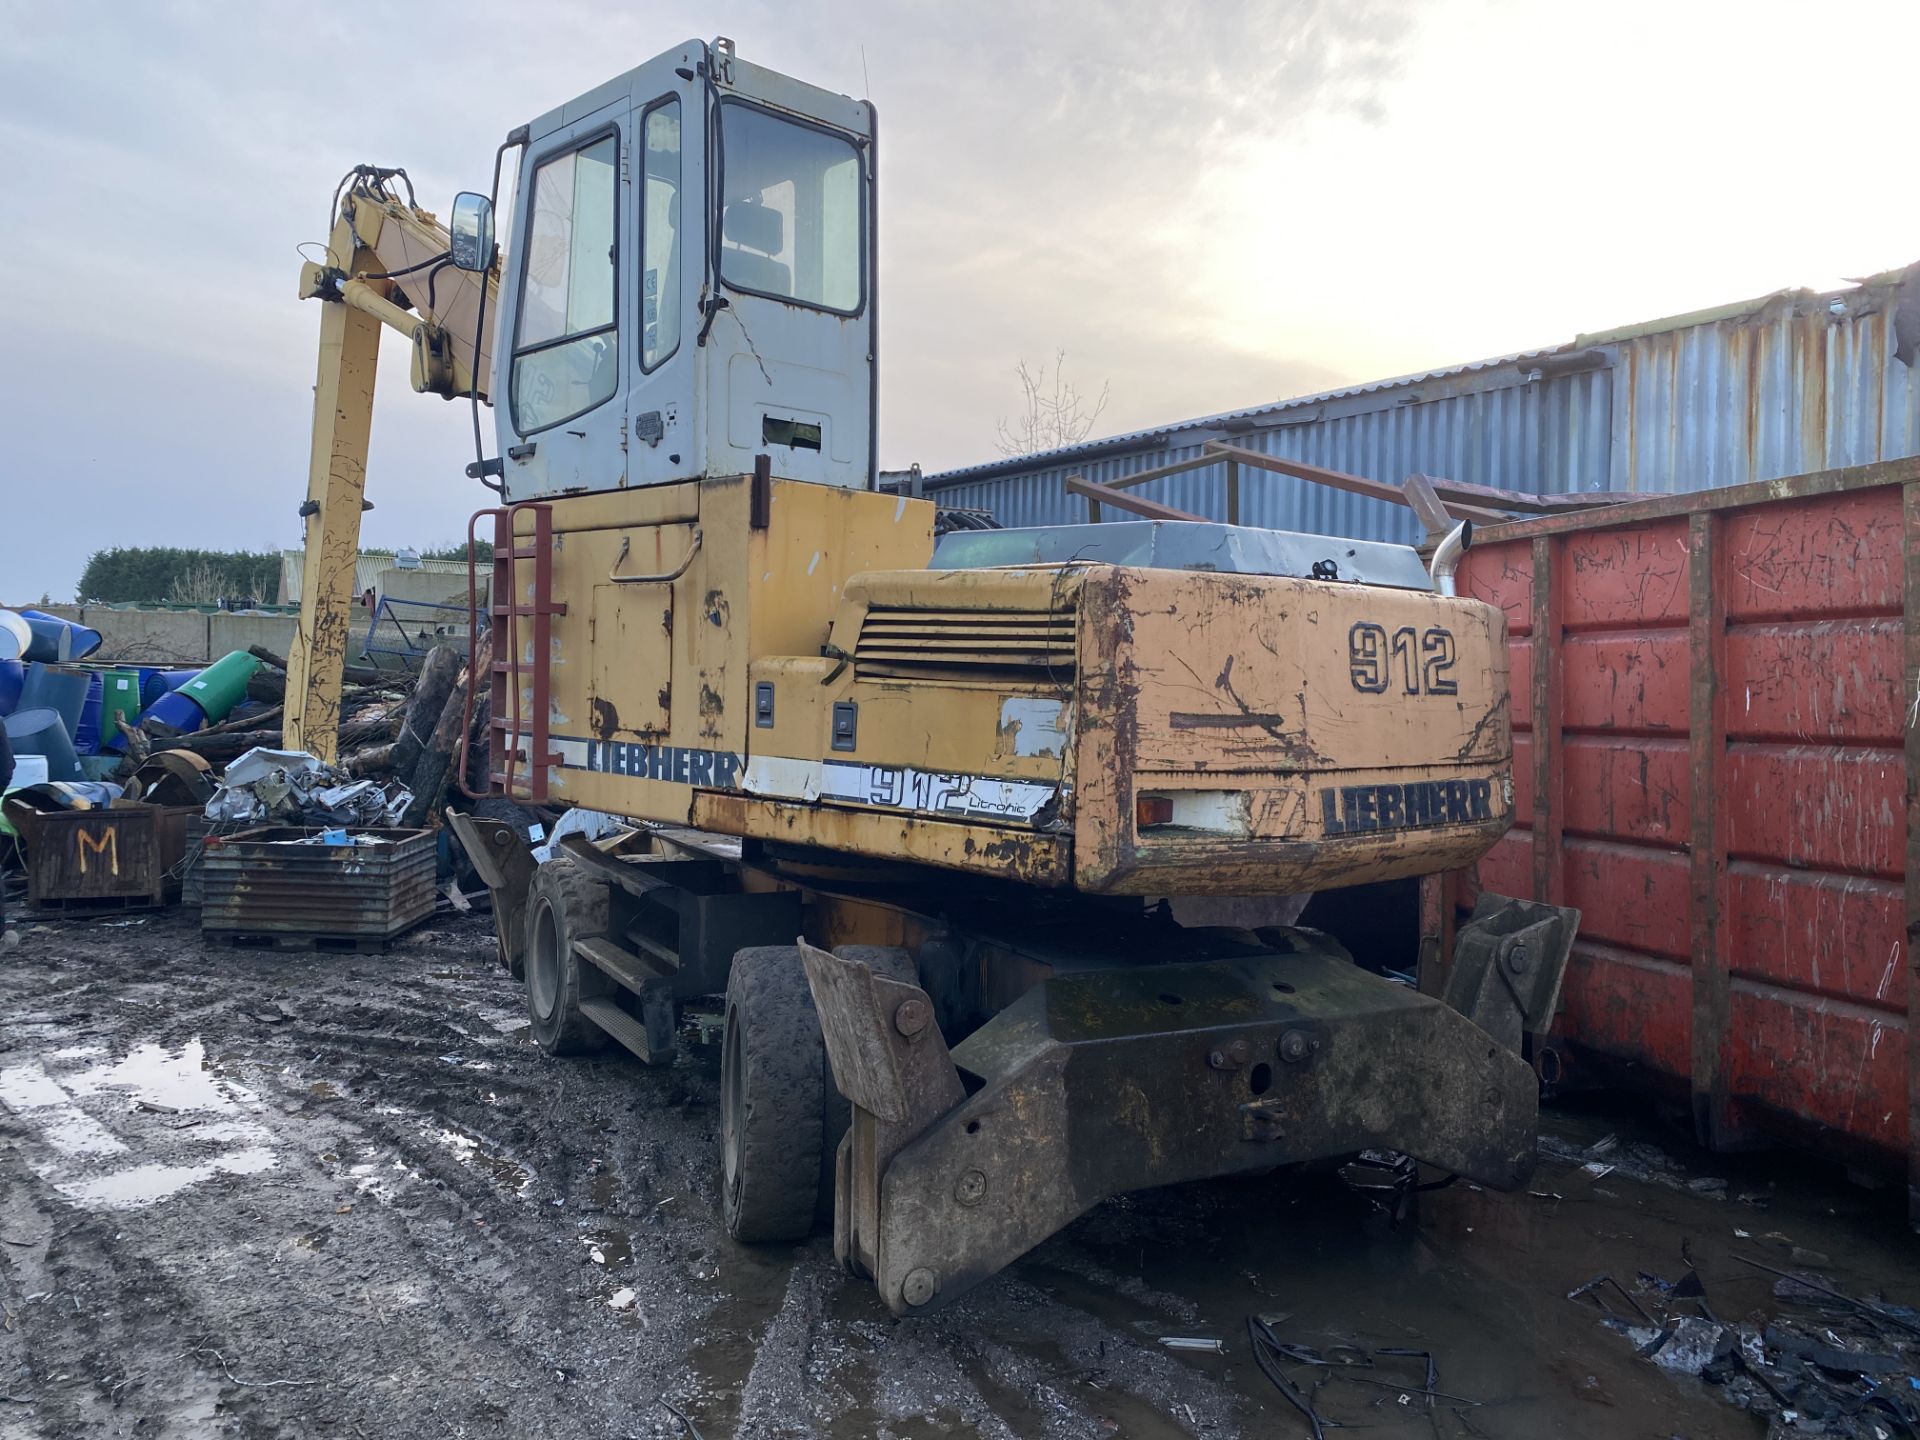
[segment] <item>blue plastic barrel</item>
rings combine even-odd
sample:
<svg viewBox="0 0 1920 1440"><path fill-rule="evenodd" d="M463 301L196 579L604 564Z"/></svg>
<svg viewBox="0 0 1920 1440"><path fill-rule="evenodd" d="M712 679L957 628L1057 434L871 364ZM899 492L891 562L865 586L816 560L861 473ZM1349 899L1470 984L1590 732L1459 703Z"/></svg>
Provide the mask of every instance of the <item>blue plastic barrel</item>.
<svg viewBox="0 0 1920 1440"><path fill-rule="evenodd" d="M144 727L151 721L165 733L182 734L198 731L207 724L206 716L197 702L185 693L178 691L168 691L142 713L139 721Z"/></svg>
<svg viewBox="0 0 1920 1440"><path fill-rule="evenodd" d="M65 664L71 657L72 634L69 627L57 619L37 618L26 612L20 612L27 623L32 636L23 657L26 661L47 664Z"/></svg>
<svg viewBox="0 0 1920 1440"><path fill-rule="evenodd" d="M0 719L12 713L18 708L25 677L25 664L18 660L0 660Z"/></svg>
<svg viewBox="0 0 1920 1440"><path fill-rule="evenodd" d="M140 666L141 692L142 707L150 707L168 692L179 689L199 674L200 669L163 669Z"/></svg>
<svg viewBox="0 0 1920 1440"><path fill-rule="evenodd" d="M87 756L98 755L100 748L100 731L104 693L104 677L98 670L88 673L85 695L73 733L76 752Z"/></svg>
<svg viewBox="0 0 1920 1440"><path fill-rule="evenodd" d="M89 686L88 675L85 671L56 668L38 662L28 663L18 709L52 708L61 715L70 739L76 733Z"/></svg>
<svg viewBox="0 0 1920 1440"><path fill-rule="evenodd" d="M46 757L49 781L76 781L84 778L70 735L59 712L50 708L21 709L6 717L3 722L9 742L16 756L37 755Z"/></svg>
<svg viewBox="0 0 1920 1440"><path fill-rule="evenodd" d="M33 639L32 631L28 622L16 612L0 609L0 660L22 660Z"/></svg>
<svg viewBox="0 0 1920 1440"><path fill-rule="evenodd" d="M60 661L81 660L94 653L104 643L101 632L73 621L32 609L24 609L19 612L37 630L39 624L49 624L64 627L68 632L65 652Z"/></svg>

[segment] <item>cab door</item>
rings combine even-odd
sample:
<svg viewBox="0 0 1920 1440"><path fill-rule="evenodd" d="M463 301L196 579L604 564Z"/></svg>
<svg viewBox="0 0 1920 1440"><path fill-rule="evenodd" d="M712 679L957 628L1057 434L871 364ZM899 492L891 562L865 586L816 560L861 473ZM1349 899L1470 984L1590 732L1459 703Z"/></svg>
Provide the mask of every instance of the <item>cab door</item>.
<svg viewBox="0 0 1920 1440"><path fill-rule="evenodd" d="M634 274L637 318L631 353L629 484L643 485L699 476L705 467L695 393L703 255L704 134L702 97L689 86L677 85L649 94L642 79L635 87L635 203L638 240Z"/></svg>
<svg viewBox="0 0 1920 1440"><path fill-rule="evenodd" d="M624 395L628 385L621 335L630 326L631 290L621 260L632 225L631 187L624 179L631 152L632 108L623 102L604 106L544 134L531 145L522 169L505 304L508 375L504 396L505 479L509 496L616 488L626 482Z"/></svg>
<svg viewBox="0 0 1920 1440"><path fill-rule="evenodd" d="M779 477L858 488L872 483L872 427L874 414L873 119L869 105L813 89L741 60L728 64L714 123L714 255L722 307L707 346L708 463L719 474L750 470L757 454L768 454Z"/></svg>

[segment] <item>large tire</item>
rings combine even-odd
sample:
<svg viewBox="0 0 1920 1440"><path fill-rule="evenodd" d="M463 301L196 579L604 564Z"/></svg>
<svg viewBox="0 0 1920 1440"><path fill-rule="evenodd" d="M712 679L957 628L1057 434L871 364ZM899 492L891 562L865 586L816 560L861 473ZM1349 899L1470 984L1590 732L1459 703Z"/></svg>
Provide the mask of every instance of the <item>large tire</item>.
<svg viewBox="0 0 1920 1440"><path fill-rule="evenodd" d="M580 1012L581 1000L608 996L615 986L611 978L573 954L573 941L605 935L608 924L608 887L573 859L557 857L540 866L533 877L526 919L525 990L533 1035L546 1054L560 1056L594 1053L605 1048L613 1038Z"/></svg>
<svg viewBox="0 0 1920 1440"><path fill-rule="evenodd" d="M729 1234L743 1242L791 1241L806 1237L814 1227L823 1161L823 1111L830 1084L824 1042L798 947L771 946L744 948L733 957L728 985L722 1055L722 1211Z"/></svg>

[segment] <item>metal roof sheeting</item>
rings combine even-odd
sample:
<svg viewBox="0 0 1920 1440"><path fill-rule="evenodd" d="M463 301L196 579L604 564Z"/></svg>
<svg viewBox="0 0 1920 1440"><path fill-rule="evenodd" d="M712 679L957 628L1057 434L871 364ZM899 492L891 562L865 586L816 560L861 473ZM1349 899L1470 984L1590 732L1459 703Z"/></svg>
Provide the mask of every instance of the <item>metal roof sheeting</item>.
<svg viewBox="0 0 1920 1440"><path fill-rule="evenodd" d="M946 505L988 509L1005 525L1057 524L1086 519L1086 504L1063 491L1068 474L1102 482L1195 456L1211 438L1396 484L1412 471L1532 493L1692 490L1920 453L1920 387L1900 356L1920 341L1920 265L1828 294L1794 291L1578 339L1561 346L1362 385L926 477L926 492ZM1373 539L1412 540L1419 528L1405 508L1282 476L1242 472L1241 520L1247 524ZM1194 513L1224 520L1223 464L1147 483L1132 493Z"/></svg>
<svg viewBox="0 0 1920 1440"><path fill-rule="evenodd" d="M381 575L398 567L393 554L360 552L355 569L355 594L360 595L379 588ZM305 555L303 550L282 550L281 558L280 604L297 606L301 597ZM469 572L466 560L422 559L416 568L418 572L463 577ZM491 565L482 565L482 577L490 576Z"/></svg>

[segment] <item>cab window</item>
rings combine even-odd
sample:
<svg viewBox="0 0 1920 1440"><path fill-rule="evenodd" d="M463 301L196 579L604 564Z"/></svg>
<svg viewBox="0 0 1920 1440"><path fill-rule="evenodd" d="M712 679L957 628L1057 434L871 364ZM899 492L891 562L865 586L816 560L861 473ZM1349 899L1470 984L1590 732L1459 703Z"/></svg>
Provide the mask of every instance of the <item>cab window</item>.
<svg viewBox="0 0 1920 1440"><path fill-rule="evenodd" d="M679 98L671 98L646 110L643 122L645 192L642 222L642 329L641 366L651 372L678 349L680 327L682 239L681 232L681 112Z"/></svg>
<svg viewBox="0 0 1920 1440"><path fill-rule="evenodd" d="M617 134L607 134L580 148L541 162L532 178L511 383L511 403L515 430L526 435L579 415L610 398L617 387L616 296Z"/></svg>
<svg viewBox="0 0 1920 1440"><path fill-rule="evenodd" d="M840 135L789 120L737 101L722 104L720 252L722 278L733 288L850 315L862 308L863 286L861 160L853 143Z"/></svg>

